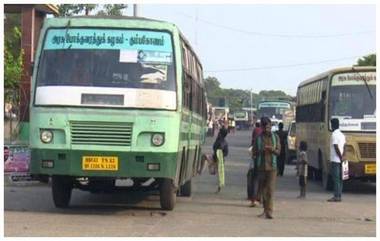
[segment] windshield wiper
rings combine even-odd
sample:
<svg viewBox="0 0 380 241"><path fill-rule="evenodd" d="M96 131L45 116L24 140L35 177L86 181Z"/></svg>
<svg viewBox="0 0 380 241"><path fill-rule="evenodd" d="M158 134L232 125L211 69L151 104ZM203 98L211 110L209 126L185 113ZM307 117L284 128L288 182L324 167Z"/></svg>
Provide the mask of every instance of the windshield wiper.
<svg viewBox="0 0 380 241"><path fill-rule="evenodd" d="M373 95L372 94L369 86L367 82L364 77L365 76L363 76L358 72L356 71L354 67L352 67L352 69L354 72L355 73L359 75L359 76L364 82L366 86L368 91L371 98L372 99L373 99Z"/></svg>

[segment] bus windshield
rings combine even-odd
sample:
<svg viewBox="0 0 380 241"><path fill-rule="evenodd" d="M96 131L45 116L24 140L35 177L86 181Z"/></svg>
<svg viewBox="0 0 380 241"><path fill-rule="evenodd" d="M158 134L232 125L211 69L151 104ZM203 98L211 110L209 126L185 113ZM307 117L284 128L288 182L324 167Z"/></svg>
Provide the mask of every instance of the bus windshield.
<svg viewBox="0 0 380 241"><path fill-rule="evenodd" d="M258 109L259 115L260 117L264 116L272 118L273 116L277 119L283 119L283 117L284 113L288 110L290 110L290 105L289 103L279 102L264 102L259 104Z"/></svg>
<svg viewBox="0 0 380 241"><path fill-rule="evenodd" d="M368 87L374 97L371 98L365 85L358 85L352 86L348 85L349 86L337 86L331 88L331 106L332 110L331 113L333 116L342 117L356 119L362 119L368 116L375 116L376 108L376 86L372 85Z"/></svg>
<svg viewBox="0 0 380 241"><path fill-rule="evenodd" d="M103 29L94 29L64 28L62 29L49 29L47 32L40 60L37 77L37 86L80 86L130 88L157 89L175 91L175 77L173 51L171 35L166 32L139 30Z"/></svg>
<svg viewBox="0 0 380 241"><path fill-rule="evenodd" d="M376 107L376 74L373 72L367 74L363 73L356 74L352 73L348 74L340 74L333 77L330 92L330 114L331 118L340 118L344 129L375 129ZM363 121L369 122L369 120L373 121L372 125L367 124L366 126L371 128L363 128Z"/></svg>
<svg viewBox="0 0 380 241"><path fill-rule="evenodd" d="M235 114L235 118L243 119L247 117L247 112L236 112Z"/></svg>

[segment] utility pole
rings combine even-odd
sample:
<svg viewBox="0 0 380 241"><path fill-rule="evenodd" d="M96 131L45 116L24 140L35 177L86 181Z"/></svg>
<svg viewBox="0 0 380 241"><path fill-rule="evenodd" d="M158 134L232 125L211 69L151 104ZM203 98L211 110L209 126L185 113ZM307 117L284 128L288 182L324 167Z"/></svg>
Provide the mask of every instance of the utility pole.
<svg viewBox="0 0 380 241"><path fill-rule="evenodd" d="M134 17L138 17L138 5L137 4L133 4L133 15Z"/></svg>
<svg viewBox="0 0 380 241"><path fill-rule="evenodd" d="M251 121L251 125L253 125L253 117L252 102L252 89L250 89L250 111Z"/></svg>

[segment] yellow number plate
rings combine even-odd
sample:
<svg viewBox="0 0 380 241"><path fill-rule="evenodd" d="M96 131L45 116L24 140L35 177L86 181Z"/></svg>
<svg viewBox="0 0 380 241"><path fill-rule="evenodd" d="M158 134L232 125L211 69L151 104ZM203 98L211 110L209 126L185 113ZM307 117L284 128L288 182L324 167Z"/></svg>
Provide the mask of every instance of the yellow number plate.
<svg viewBox="0 0 380 241"><path fill-rule="evenodd" d="M366 164L365 167L365 174L375 174L376 172L376 164Z"/></svg>
<svg viewBox="0 0 380 241"><path fill-rule="evenodd" d="M85 170L98 170L117 171L118 169L118 157L110 156L83 156L82 159L82 169Z"/></svg>

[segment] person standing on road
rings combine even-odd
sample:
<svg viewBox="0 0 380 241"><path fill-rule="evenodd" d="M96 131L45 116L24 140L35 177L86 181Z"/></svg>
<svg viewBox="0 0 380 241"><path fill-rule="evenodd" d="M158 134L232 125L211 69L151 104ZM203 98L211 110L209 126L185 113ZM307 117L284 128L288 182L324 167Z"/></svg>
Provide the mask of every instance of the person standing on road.
<svg viewBox="0 0 380 241"><path fill-rule="evenodd" d="M278 163L277 168L278 166L278 171L277 175L279 176L283 176L284 171L286 154L285 153L285 147L287 143L287 132L283 130L284 126L282 122L278 124L278 126L279 130L277 131L276 132L280 140L281 147L281 152L279 156L278 157Z"/></svg>
<svg viewBox="0 0 380 241"><path fill-rule="evenodd" d="M281 150L281 146L279 141L279 137L275 133L271 132L271 122L269 118L263 117L261 120L261 125L263 133L255 138L255 142L253 146L253 157L258 167L259 178L259 182L262 188L261 191L262 191L264 211L259 217L264 217L269 219L273 219L273 201L276 178L277 170L277 156L280 155Z"/></svg>
<svg viewBox="0 0 380 241"><path fill-rule="evenodd" d="M248 181L247 182L247 194L248 198L251 202L250 207L254 207L258 206L261 202L262 201L261 192L261 186L259 185L258 176L258 168L256 162L255 164L255 159L252 154L252 167L248 170L247 177ZM255 127L252 132L251 144L252 152L255 141L255 140L257 136L261 135L262 131L262 129L259 122L258 121L255 123Z"/></svg>
<svg viewBox="0 0 380 241"><path fill-rule="evenodd" d="M308 161L306 152L307 150L307 144L305 141L301 141L300 143L298 160L297 161L297 174L299 178L300 194L298 197L299 198L306 198L306 193L307 175L307 171Z"/></svg>
<svg viewBox="0 0 380 241"><path fill-rule="evenodd" d="M220 189L225 186L225 182L224 177L225 176L224 169L224 159L228 154L228 144L225 138L227 136L228 132L226 128L221 128L218 134L218 136L213 145L213 152L214 150L213 159L217 161L218 177L218 187L216 193L218 193L222 190Z"/></svg>
<svg viewBox="0 0 380 241"><path fill-rule="evenodd" d="M334 196L326 201L333 202L341 202L341 196L343 187L342 172L341 164L342 164L344 153L344 147L346 140L344 135L339 129L339 120L336 118L332 118L331 121L332 132L330 148L331 175L333 179L334 187Z"/></svg>

